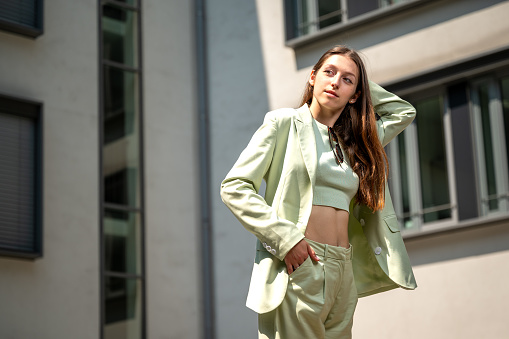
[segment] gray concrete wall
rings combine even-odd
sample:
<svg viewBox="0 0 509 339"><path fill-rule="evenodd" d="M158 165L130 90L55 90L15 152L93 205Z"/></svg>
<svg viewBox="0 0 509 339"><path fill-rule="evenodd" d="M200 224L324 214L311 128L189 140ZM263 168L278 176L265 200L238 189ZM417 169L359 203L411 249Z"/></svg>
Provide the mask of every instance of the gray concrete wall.
<svg viewBox="0 0 509 339"><path fill-rule="evenodd" d="M201 93L197 93L196 84L203 76L196 73L194 45L194 10L192 1L143 1L143 33L144 105L146 226L147 312L148 338L200 338L203 331L201 293L202 286L200 232L200 192L196 103Z"/></svg>
<svg viewBox="0 0 509 339"><path fill-rule="evenodd" d="M256 238L245 230L220 200L219 191L221 182L256 129L261 125L264 115L268 111L267 91L257 17L257 9L254 1L244 0L207 0L207 21L209 64L209 75L211 154L211 189L212 193L214 265L216 303L215 312L217 328L217 338L246 338L255 337L257 330L257 315L244 306L253 262Z"/></svg>
<svg viewBox="0 0 509 339"><path fill-rule="evenodd" d="M23 97L43 103L44 145L44 235L44 256L34 261L0 258L0 338L97 338L99 334L99 236L98 223L99 219L98 202L99 191L98 162L98 58L97 41L98 35L97 0L76 1L53 0L45 2L44 34L35 40L0 31L0 93Z"/></svg>

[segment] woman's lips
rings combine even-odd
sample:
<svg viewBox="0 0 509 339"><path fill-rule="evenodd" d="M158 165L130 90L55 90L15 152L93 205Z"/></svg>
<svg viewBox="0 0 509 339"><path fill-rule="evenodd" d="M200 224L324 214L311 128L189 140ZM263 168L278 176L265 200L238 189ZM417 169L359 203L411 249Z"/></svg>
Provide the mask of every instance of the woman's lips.
<svg viewBox="0 0 509 339"><path fill-rule="evenodd" d="M325 92L335 97L339 97L338 96L334 91L330 90L325 90Z"/></svg>

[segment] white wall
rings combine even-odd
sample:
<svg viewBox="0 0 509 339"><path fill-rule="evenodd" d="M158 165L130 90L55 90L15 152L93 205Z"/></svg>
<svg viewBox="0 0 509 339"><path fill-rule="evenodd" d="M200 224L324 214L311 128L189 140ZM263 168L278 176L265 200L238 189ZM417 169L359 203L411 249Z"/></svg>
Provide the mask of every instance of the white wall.
<svg viewBox="0 0 509 339"><path fill-rule="evenodd" d="M366 338L376 334L378 338L397 339L426 339L430 338L447 339L506 338L508 334L507 325L507 302L509 295L506 282L509 277L506 267L509 257L509 250L481 255L415 266L414 271L419 287L414 291L396 290L360 299L354 319L353 338Z"/></svg>
<svg viewBox="0 0 509 339"><path fill-rule="evenodd" d="M391 40L386 42L374 45L363 50L366 57L370 60L371 76L379 82L389 82L416 73L454 63L455 61L468 58L502 48L509 45L509 21L507 17L509 10L509 0L499 4L440 23L428 28L416 31Z"/></svg>
<svg viewBox="0 0 509 339"><path fill-rule="evenodd" d="M0 338L97 338L99 333L99 289L98 206L99 187L98 166L98 99L97 0L79 1L54 0L45 2L44 15L44 34L35 40L0 31L0 93L23 97L43 103L44 209L43 257L34 261L0 258Z"/></svg>

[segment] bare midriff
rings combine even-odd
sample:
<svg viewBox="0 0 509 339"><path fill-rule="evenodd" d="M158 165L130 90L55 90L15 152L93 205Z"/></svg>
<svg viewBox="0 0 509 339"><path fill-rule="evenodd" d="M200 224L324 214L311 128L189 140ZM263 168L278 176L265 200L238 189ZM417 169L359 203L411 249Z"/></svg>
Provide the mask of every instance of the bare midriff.
<svg viewBox="0 0 509 339"><path fill-rule="evenodd" d="M320 243L347 248L349 248L348 228L349 212L345 210L335 208L329 206L313 205L307 227L305 233L306 238Z"/></svg>

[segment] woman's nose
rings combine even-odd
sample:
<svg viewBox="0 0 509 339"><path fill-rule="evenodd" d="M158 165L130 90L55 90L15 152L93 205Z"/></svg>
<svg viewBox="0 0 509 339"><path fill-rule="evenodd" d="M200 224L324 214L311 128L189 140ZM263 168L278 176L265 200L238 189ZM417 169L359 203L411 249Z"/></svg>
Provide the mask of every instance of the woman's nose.
<svg viewBox="0 0 509 339"><path fill-rule="evenodd" d="M339 74L335 74L337 75L332 78L331 84L333 87L337 87L339 86L339 82L340 76Z"/></svg>

